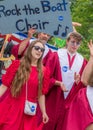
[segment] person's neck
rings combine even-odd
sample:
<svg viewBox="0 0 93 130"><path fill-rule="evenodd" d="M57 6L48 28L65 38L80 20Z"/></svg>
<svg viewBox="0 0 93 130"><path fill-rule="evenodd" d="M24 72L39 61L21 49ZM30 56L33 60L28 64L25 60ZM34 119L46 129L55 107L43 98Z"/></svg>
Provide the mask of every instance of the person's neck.
<svg viewBox="0 0 93 130"><path fill-rule="evenodd" d="M74 56L76 53L75 51L74 53L68 50L66 51L68 52L70 56Z"/></svg>
<svg viewBox="0 0 93 130"><path fill-rule="evenodd" d="M37 66L37 64L31 64L31 66Z"/></svg>
<svg viewBox="0 0 93 130"><path fill-rule="evenodd" d="M37 66L37 60L33 60L31 64L33 66Z"/></svg>

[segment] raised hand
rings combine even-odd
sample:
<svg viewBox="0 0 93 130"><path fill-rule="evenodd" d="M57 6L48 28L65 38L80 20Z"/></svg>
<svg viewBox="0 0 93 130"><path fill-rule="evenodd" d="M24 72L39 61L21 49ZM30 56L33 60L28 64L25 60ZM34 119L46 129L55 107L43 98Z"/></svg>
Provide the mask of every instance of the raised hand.
<svg viewBox="0 0 93 130"><path fill-rule="evenodd" d="M43 123L46 124L49 120L49 118L47 114L45 113L44 112L42 116L43 118Z"/></svg>
<svg viewBox="0 0 93 130"><path fill-rule="evenodd" d="M63 82L59 82L59 84L61 88L62 91L64 92L68 92L68 91L65 86Z"/></svg>
<svg viewBox="0 0 93 130"><path fill-rule="evenodd" d="M34 28L30 28L28 31L28 37L31 38L32 38L34 33L36 33L36 30Z"/></svg>
<svg viewBox="0 0 93 130"><path fill-rule="evenodd" d="M80 74L77 74L75 71L74 75L74 79L77 85L78 85L78 84L80 81Z"/></svg>
<svg viewBox="0 0 93 130"><path fill-rule="evenodd" d="M72 22L72 24L74 27L77 26L82 26L82 24L77 22Z"/></svg>

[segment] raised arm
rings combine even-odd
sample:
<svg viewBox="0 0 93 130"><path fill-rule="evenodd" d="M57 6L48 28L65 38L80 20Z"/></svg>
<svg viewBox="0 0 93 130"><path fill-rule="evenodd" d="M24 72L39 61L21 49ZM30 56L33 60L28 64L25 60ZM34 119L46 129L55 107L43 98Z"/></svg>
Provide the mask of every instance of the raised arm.
<svg viewBox="0 0 93 130"><path fill-rule="evenodd" d="M90 52L90 57L88 63L85 68L82 75L81 80L85 85L88 85L88 80L90 76L91 72L93 68L93 43L91 39L89 43L88 44L88 45Z"/></svg>
<svg viewBox="0 0 93 130"><path fill-rule="evenodd" d="M78 32L77 31L75 27L79 26L83 26L79 23L77 22L72 22L73 30L74 32Z"/></svg>
<svg viewBox="0 0 93 130"><path fill-rule="evenodd" d="M35 29L31 28L30 28L28 32L28 37L20 43L20 44L18 52L18 56L19 54L20 56L25 49L27 45L28 42L29 44L29 40L33 37L33 34L37 31Z"/></svg>

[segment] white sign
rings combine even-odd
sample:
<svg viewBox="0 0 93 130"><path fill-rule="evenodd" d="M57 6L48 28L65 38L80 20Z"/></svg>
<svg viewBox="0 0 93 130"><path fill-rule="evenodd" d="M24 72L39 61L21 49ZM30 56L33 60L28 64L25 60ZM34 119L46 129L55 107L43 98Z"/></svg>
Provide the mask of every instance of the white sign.
<svg viewBox="0 0 93 130"><path fill-rule="evenodd" d="M27 32L29 28L33 27L39 31L40 32L44 32L54 36L62 38L66 38L67 34L73 30L72 27L72 20L71 20L69 4L68 0L0 0L0 32L3 33L7 34L8 33L23 32L21 33Z"/></svg>

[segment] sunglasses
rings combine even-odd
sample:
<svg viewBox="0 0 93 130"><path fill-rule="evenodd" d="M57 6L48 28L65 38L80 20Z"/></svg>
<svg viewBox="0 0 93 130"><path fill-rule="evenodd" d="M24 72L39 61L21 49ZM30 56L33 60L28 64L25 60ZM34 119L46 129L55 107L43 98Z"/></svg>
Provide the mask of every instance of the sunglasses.
<svg viewBox="0 0 93 130"><path fill-rule="evenodd" d="M71 45L74 46L76 45L77 46L81 45L80 44L80 42L70 41Z"/></svg>
<svg viewBox="0 0 93 130"><path fill-rule="evenodd" d="M45 50L45 48L42 48L38 46L33 46L35 50L39 51L39 50L43 53Z"/></svg>

